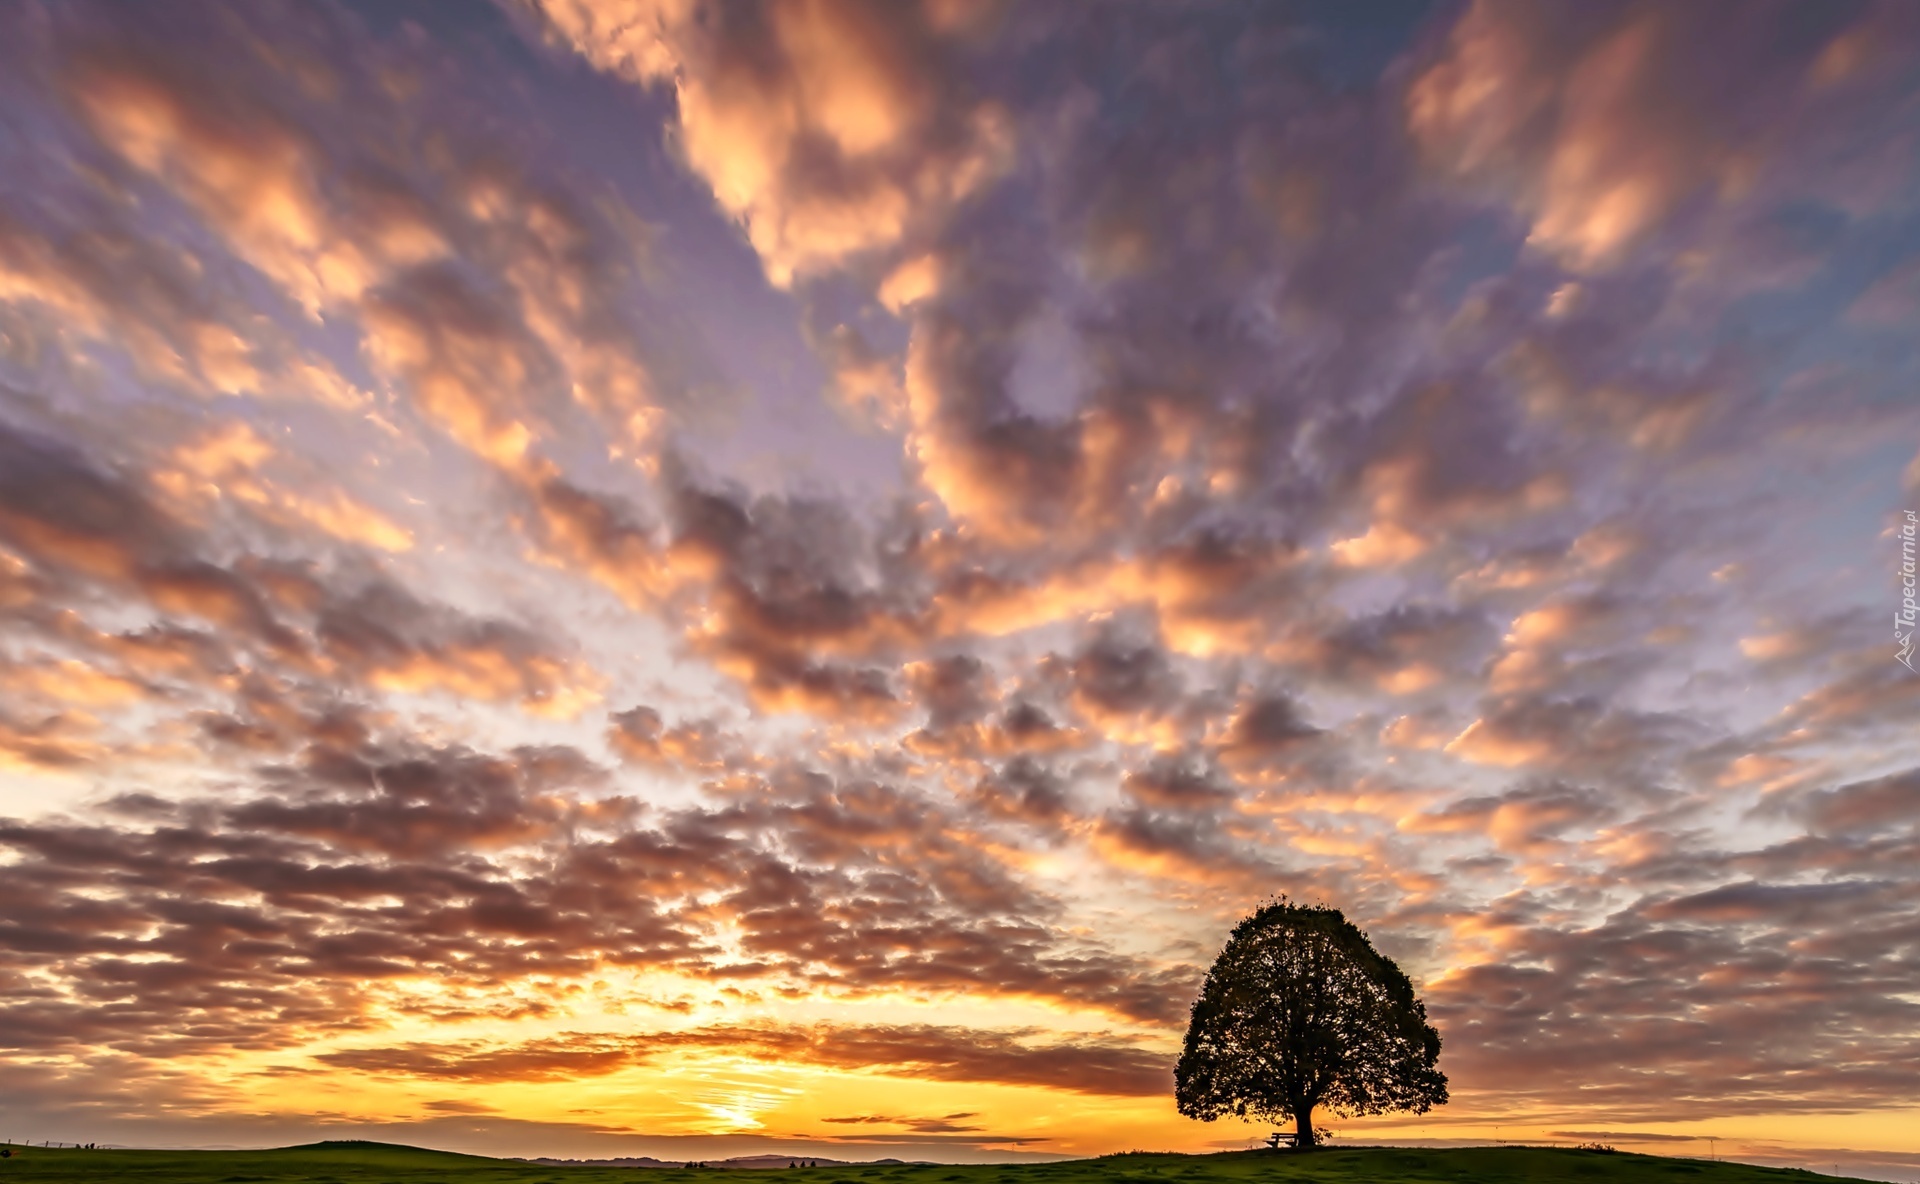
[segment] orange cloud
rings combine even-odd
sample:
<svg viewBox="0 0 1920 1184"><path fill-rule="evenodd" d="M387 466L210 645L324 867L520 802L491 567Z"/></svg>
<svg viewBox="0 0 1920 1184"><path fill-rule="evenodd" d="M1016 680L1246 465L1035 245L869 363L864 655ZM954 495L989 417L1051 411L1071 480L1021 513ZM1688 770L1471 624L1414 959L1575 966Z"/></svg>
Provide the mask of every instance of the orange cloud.
<svg viewBox="0 0 1920 1184"><path fill-rule="evenodd" d="M81 662L70 659L0 667L0 685L5 685L11 694L33 696L58 703L91 706L109 706L121 704L146 697L146 689L135 681Z"/></svg>
<svg viewBox="0 0 1920 1184"><path fill-rule="evenodd" d="M79 58L71 74L72 99L104 142L130 163L174 186L246 261L272 277L313 314L329 304L358 298L386 272L442 255L447 245L419 207L397 200L369 203L352 226L343 223L322 191L316 147L304 133L262 105L228 101L214 82L175 75L164 60L104 50ZM340 86L345 81L317 66L321 86Z"/></svg>
<svg viewBox="0 0 1920 1184"><path fill-rule="evenodd" d="M678 128L689 165L706 180L723 209L742 222L773 283L787 287L799 273L901 242L914 221L963 199L1005 166L1011 132L997 107L964 96L949 60L968 24L943 15L942 6L819 0L780 5L753 21L706 13L684 0L539 0L537 6L557 34L597 66L644 83L671 81L678 95Z"/></svg>
<svg viewBox="0 0 1920 1184"><path fill-rule="evenodd" d="M1414 83L1407 94L1408 125L1438 168L1455 175L1512 184L1531 221L1530 241L1574 267L1593 268L1605 264L1657 224L1684 197L1705 186L1733 181L1728 146L1695 121L1671 118L1677 100L1666 93L1676 23L1661 8L1640 6L1608 33L1567 58L1555 50L1548 13L1519 4L1477 0L1454 28L1445 51Z"/></svg>
<svg viewBox="0 0 1920 1184"><path fill-rule="evenodd" d="M392 552L411 550L413 534L337 488L315 495L292 490L265 477L260 470L276 457L275 447L245 422L233 421L175 449L168 467L158 469L151 479L184 510L201 509L225 497L253 508L271 521L315 527L332 537Z"/></svg>
<svg viewBox="0 0 1920 1184"><path fill-rule="evenodd" d="M1106 1033L1041 1040L1033 1029L997 1030L926 1024L720 1024L718 1025L629 1036L577 1033L509 1045L470 1043L420 1043L322 1053L315 1058L331 1065L367 1072L431 1078L486 1081L539 1080L608 1073L629 1065L654 1063L673 1053L722 1055L774 1064L794 1064L923 1079L1063 1088L1084 1095L1155 1096L1169 1088L1171 1067L1165 1054Z"/></svg>

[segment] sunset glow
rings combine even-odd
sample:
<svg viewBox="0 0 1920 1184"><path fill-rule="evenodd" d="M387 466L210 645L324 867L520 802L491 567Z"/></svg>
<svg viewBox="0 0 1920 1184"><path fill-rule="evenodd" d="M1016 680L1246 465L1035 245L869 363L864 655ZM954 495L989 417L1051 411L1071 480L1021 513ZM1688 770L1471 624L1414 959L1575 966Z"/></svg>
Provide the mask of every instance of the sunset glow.
<svg viewBox="0 0 1920 1184"><path fill-rule="evenodd" d="M1344 1141L1598 1140L1644 1150L1920 1174L1920 682L1903 655L1903 550L1920 510L1920 5L1909 3L1019 3L1014 0L309 0L144 4L11 0L0 9L0 1137L200 1147L360 1137L506 1155L979 1159L1245 1147L1268 1127L1178 1117L1171 1068L1200 979L1234 923L1272 895L1338 906L1413 978L1441 1035L1453 1102L1428 1114L1330 1122Z"/></svg>

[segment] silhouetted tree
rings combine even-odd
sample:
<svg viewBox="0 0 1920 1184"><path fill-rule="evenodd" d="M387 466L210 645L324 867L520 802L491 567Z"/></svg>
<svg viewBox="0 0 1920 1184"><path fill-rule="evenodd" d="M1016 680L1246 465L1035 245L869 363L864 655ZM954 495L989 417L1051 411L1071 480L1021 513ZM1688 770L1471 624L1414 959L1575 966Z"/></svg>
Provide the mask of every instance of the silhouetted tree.
<svg viewBox="0 0 1920 1184"><path fill-rule="evenodd" d="M1263 906L1236 926L1215 962L1195 1003L1174 1078L1179 1113L1207 1122L1228 1115L1295 1124L1295 1146L1304 1149L1317 1145L1311 1114L1320 1106L1346 1117L1404 1110L1419 1114L1448 1101L1446 1077L1436 1068L1441 1042L1407 976L1334 907L1294 905L1283 900Z"/></svg>

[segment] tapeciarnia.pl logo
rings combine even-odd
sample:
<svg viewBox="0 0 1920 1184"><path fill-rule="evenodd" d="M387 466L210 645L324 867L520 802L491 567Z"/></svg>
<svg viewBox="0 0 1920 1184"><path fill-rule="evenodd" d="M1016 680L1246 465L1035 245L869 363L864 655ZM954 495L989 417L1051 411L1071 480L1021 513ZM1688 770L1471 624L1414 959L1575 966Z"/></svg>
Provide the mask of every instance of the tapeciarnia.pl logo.
<svg viewBox="0 0 1920 1184"><path fill-rule="evenodd" d="M1907 510L1900 532L1902 559L1900 573L1903 595L1902 605L1895 618L1895 634L1898 648L1895 658L1911 671L1915 671L1914 660L1916 620L1920 610L1916 605L1916 531L1920 524L1915 511Z"/></svg>

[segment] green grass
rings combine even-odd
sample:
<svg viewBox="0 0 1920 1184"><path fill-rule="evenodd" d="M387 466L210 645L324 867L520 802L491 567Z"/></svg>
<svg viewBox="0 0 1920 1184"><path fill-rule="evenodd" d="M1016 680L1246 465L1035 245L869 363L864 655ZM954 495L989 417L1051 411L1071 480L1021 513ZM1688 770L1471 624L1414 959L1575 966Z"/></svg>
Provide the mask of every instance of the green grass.
<svg viewBox="0 0 1920 1184"><path fill-rule="evenodd" d="M618 1184L720 1184L716 1177L739 1184L966 1184L1439 1184L1446 1181L1497 1184L1776 1184L1812 1179L1813 1173L1731 1163L1566 1149L1511 1147L1444 1149L1363 1148L1329 1149L1305 1155L1254 1151L1200 1156L1137 1153L1047 1164L905 1167L890 1165L735 1172L632 1168L553 1167L375 1143L341 1142L263 1151L177 1151L14 1148L14 1157L0 1161L0 1182L137 1180L145 1184Z"/></svg>

